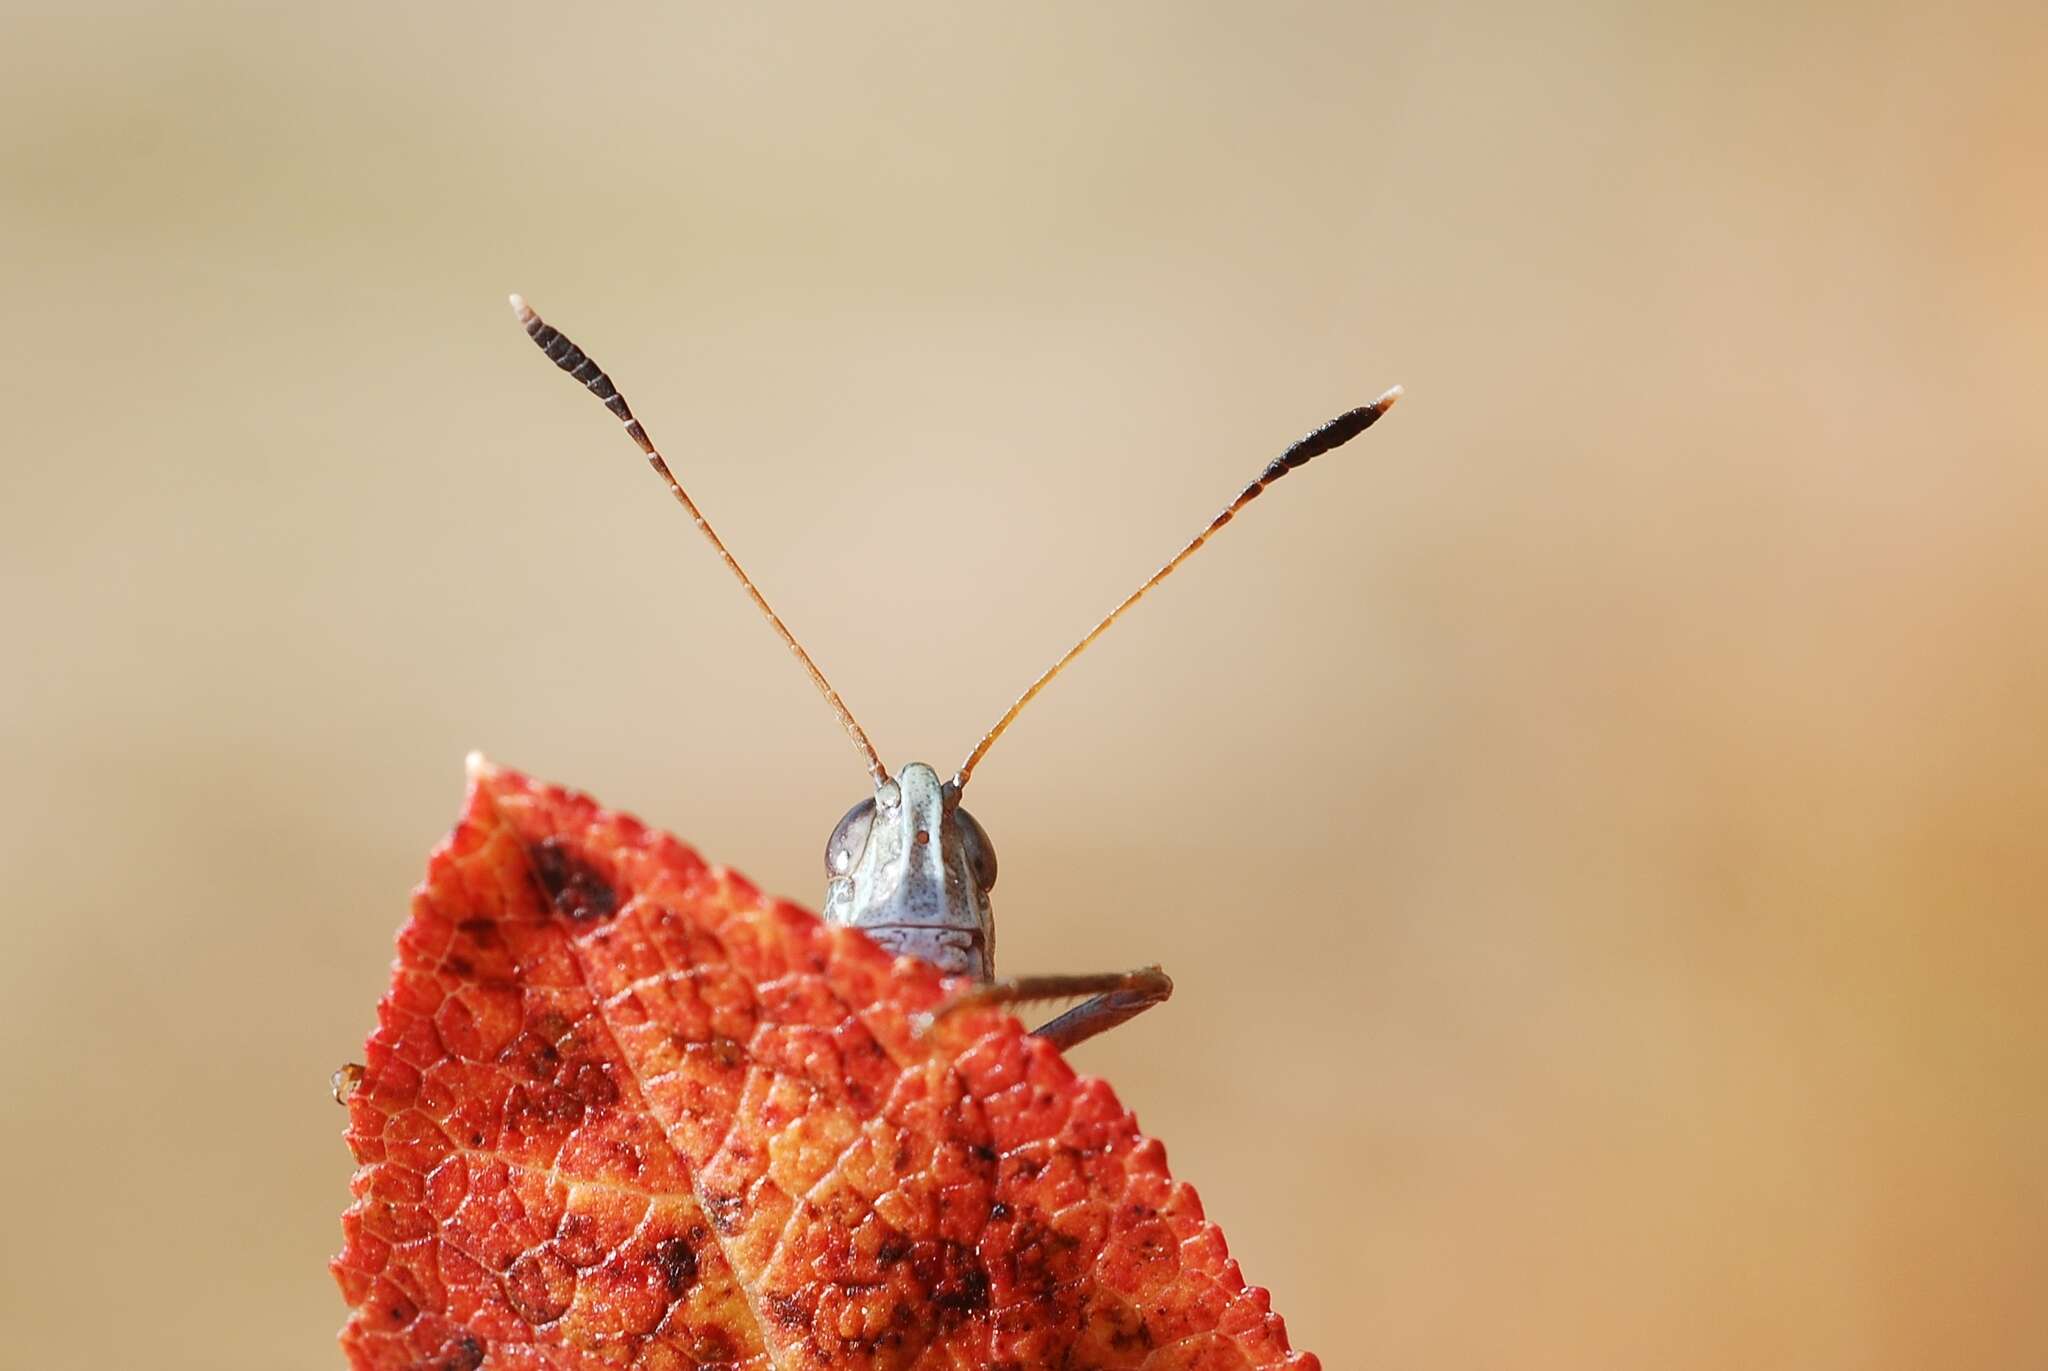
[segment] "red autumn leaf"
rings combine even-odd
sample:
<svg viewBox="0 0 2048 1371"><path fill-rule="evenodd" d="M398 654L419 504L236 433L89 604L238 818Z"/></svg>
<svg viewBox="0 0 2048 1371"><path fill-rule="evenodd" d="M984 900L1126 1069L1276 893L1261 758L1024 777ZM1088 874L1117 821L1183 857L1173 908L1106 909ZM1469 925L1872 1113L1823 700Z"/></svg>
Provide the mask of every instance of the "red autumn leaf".
<svg viewBox="0 0 2048 1371"><path fill-rule="evenodd" d="M359 1164L334 1273L354 1311L340 1339L355 1368L768 1368L1279 1367L1318 1371L1314 1357L1292 1351L1263 1290L1246 1286L1219 1233L1103 1081L1077 1076L1055 1051L998 1010L961 1011L920 1036L911 1023L953 989L925 963L892 959L863 936L771 898L669 837L581 797L479 762L460 824L430 860L349 1108L348 1140Z"/></svg>

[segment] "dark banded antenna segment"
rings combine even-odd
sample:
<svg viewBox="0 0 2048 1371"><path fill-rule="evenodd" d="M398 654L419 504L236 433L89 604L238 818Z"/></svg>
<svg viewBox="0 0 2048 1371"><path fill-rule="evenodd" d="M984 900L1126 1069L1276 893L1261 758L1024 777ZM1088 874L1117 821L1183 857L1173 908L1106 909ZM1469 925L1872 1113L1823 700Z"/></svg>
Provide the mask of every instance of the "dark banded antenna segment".
<svg viewBox="0 0 2048 1371"><path fill-rule="evenodd" d="M870 740L834 688L774 610L682 486L609 376L575 343L533 311L519 294L512 294L509 302L527 334L549 359L597 396L619 421L762 614L797 660L830 706L864 760L876 785L887 779L887 771Z"/></svg>
<svg viewBox="0 0 2048 1371"><path fill-rule="evenodd" d="M1269 464L1179 552L1142 583L1026 689L981 740L953 777L953 786L963 790L979 762L1023 709L1045 686L1111 626L1128 609L1175 570L1272 483L1361 434L1387 412L1404 392L1395 385L1370 404L1347 411L1297 440Z"/></svg>

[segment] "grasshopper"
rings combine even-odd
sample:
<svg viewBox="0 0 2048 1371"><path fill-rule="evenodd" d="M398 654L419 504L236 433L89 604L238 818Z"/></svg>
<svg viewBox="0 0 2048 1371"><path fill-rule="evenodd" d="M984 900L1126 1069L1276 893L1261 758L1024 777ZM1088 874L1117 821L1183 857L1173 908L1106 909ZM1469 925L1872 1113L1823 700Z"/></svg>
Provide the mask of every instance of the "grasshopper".
<svg viewBox="0 0 2048 1371"><path fill-rule="evenodd" d="M990 837L960 802L975 767L1028 703L1129 608L1182 564L1275 481L1364 432L1389 410L1402 393L1399 385L1315 428L1276 457L1179 551L1118 604L1022 693L948 780L927 764L913 761L892 775L845 703L703 515L609 376L578 346L513 294L510 304L527 334L553 362L596 395L619 421L831 707L867 766L874 793L853 806L831 831L824 854L828 878L823 917L832 924L860 929L886 950L923 959L949 975L970 979L974 986L937 1010L940 1016L966 1004L1001 1005L1089 997L1033 1031L1063 1050L1118 1025L1171 996L1172 981L1158 965L1115 973L1000 977L995 974L995 923L990 898L998 870Z"/></svg>

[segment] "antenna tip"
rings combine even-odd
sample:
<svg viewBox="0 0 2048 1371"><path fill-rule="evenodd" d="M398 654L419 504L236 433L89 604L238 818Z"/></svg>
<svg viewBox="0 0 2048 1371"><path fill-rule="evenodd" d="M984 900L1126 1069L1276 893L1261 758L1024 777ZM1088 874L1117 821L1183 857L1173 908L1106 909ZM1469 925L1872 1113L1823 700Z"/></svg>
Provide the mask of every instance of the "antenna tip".
<svg viewBox="0 0 2048 1371"><path fill-rule="evenodd" d="M1406 392L1402 385L1397 384L1390 387L1368 406L1383 416Z"/></svg>
<svg viewBox="0 0 2048 1371"><path fill-rule="evenodd" d="M515 292L508 296L509 303L516 316L523 322L530 320L533 316L533 312L522 295Z"/></svg>

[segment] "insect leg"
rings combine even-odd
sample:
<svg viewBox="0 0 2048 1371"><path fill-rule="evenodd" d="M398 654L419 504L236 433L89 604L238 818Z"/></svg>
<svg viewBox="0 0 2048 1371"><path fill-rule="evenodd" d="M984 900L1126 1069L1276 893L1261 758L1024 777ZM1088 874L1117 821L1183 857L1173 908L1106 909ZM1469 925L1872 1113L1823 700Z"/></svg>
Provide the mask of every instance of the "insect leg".
<svg viewBox="0 0 2048 1371"><path fill-rule="evenodd" d="M972 989L938 1009L935 1019L965 1007L1007 1005L1087 995L1092 997L1032 1031L1063 1050L1118 1025L1170 997L1174 983L1158 965L1127 972L1074 975L1043 975L998 978Z"/></svg>

